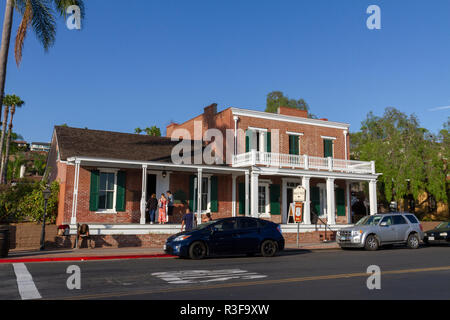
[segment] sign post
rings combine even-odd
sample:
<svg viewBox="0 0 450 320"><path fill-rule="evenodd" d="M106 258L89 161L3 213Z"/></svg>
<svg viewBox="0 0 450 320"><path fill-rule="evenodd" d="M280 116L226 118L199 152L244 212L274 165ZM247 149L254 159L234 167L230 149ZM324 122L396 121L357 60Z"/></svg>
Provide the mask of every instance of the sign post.
<svg viewBox="0 0 450 320"><path fill-rule="evenodd" d="M293 193L294 203L294 220L297 224L297 247L299 247L299 239L300 227L300 223L303 222L303 205L306 199L306 190L303 186L298 186L294 189Z"/></svg>

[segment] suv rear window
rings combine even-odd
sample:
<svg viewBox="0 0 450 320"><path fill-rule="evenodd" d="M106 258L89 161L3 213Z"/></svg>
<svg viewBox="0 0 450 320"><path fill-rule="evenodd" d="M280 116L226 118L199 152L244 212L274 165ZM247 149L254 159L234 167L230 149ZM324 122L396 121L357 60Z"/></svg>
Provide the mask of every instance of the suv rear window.
<svg viewBox="0 0 450 320"><path fill-rule="evenodd" d="M406 220L402 217L404 216L399 215L397 216L393 216L394 224L397 225L403 224L407 224Z"/></svg>
<svg viewBox="0 0 450 320"><path fill-rule="evenodd" d="M411 223L415 224L419 223L419 222L415 216L413 215L405 215L405 216Z"/></svg>

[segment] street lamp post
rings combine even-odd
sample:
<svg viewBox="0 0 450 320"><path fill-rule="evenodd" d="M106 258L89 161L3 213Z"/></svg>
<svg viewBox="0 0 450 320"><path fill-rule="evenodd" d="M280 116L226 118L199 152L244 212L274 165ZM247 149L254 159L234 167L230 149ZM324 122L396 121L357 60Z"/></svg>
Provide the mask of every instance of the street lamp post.
<svg viewBox="0 0 450 320"><path fill-rule="evenodd" d="M50 188L47 186L45 190L43 191L44 203L44 209L43 224L42 228L40 246L40 251L45 250L45 230L46 214L47 204L49 197L50 199L51 192Z"/></svg>

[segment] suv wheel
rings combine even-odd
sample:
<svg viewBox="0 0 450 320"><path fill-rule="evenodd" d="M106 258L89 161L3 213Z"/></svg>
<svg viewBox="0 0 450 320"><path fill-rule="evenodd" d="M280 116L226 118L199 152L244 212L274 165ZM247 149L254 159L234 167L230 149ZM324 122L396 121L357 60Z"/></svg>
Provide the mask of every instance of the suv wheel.
<svg viewBox="0 0 450 320"><path fill-rule="evenodd" d="M273 257L276 253L278 251L278 247L276 242L271 240L266 240L262 243L261 248L261 254L265 257Z"/></svg>
<svg viewBox="0 0 450 320"><path fill-rule="evenodd" d="M413 249L417 249L419 246L419 239L417 235L418 234L411 234L408 236L407 243L408 248Z"/></svg>
<svg viewBox="0 0 450 320"><path fill-rule="evenodd" d="M365 243L365 249L370 251L374 251L378 250L379 246L378 239L373 235L369 235L366 240Z"/></svg>
<svg viewBox="0 0 450 320"><path fill-rule="evenodd" d="M190 258L195 260L202 259L206 256L206 252L207 252L205 244L203 242L197 241L198 242L194 242L189 248L189 254Z"/></svg>

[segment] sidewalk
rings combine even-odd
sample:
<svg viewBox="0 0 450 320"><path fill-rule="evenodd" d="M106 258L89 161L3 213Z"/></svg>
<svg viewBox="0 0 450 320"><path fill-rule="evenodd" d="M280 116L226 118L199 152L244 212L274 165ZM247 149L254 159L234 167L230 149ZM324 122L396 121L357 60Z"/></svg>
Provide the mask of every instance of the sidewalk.
<svg viewBox="0 0 450 320"><path fill-rule="evenodd" d="M169 258L174 256L165 254L161 248L140 248L129 247L125 248L99 248L89 249L85 248L81 249L50 249L43 251L39 251L39 249L21 250L10 250L9 254L7 258L0 258L0 264L5 263L20 263L39 262L62 261L78 261L101 260L132 259L165 258ZM339 248L336 242L330 242L328 243L300 243L299 247L294 243L290 243L286 244L285 251L298 250L330 250Z"/></svg>

